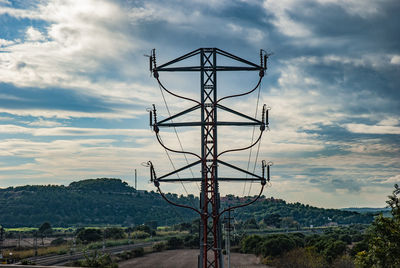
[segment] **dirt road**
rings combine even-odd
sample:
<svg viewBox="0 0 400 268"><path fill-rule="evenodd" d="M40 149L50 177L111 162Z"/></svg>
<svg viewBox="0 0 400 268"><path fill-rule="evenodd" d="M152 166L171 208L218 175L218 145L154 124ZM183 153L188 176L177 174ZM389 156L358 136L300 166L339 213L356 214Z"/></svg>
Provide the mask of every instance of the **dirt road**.
<svg viewBox="0 0 400 268"><path fill-rule="evenodd" d="M200 251L196 250L169 250L165 251L146 255L143 257L136 258L119 263L119 268L128 268L132 267L137 268L197 268L197 257ZM231 253L231 268L264 268L269 267L261 264L260 265L258 259L255 255L247 254ZM225 260L226 263L226 257Z"/></svg>

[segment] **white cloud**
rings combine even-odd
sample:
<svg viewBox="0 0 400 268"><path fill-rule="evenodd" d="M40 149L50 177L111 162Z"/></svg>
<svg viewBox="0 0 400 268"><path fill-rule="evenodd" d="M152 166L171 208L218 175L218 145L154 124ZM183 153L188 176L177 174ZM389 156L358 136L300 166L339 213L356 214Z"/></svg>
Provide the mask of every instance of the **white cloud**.
<svg viewBox="0 0 400 268"><path fill-rule="evenodd" d="M10 4L12 3L8 0L0 0L0 4L12 5Z"/></svg>
<svg viewBox="0 0 400 268"><path fill-rule="evenodd" d="M284 34L291 37L299 37L303 38L311 36L312 32L305 25L298 21L294 21L288 13L294 10L298 10L298 7L301 3L301 1L295 0L282 0L278 1L272 0L265 0L263 4L264 8L268 14L274 17L272 21L275 26Z"/></svg>
<svg viewBox="0 0 400 268"><path fill-rule="evenodd" d="M399 119L396 117L389 117L382 120L378 123L378 125L385 126L394 126L399 125Z"/></svg>
<svg viewBox="0 0 400 268"><path fill-rule="evenodd" d="M400 184L400 175L396 175L385 179L381 181L380 182L380 183L389 184Z"/></svg>
<svg viewBox="0 0 400 268"><path fill-rule="evenodd" d="M45 40L45 38L40 31L39 31L31 26L27 28L26 33L26 39L30 41L41 41Z"/></svg>
<svg viewBox="0 0 400 268"><path fill-rule="evenodd" d="M395 55L390 59L390 63L394 65L400 65L400 55Z"/></svg>
<svg viewBox="0 0 400 268"><path fill-rule="evenodd" d="M134 118L138 115L142 114L147 113L144 109L142 110L115 110L112 112L84 112L63 110L43 109L14 109L0 108L0 113L6 113L18 116L28 116L48 118L57 118L61 119L80 118L92 118L113 119Z"/></svg>
<svg viewBox="0 0 400 268"><path fill-rule="evenodd" d="M400 134L400 127L396 126L376 125L356 124L344 124L345 128L351 132L355 133L374 134Z"/></svg>
<svg viewBox="0 0 400 268"><path fill-rule="evenodd" d="M39 128L29 128L21 126L13 125L0 125L0 133L7 134L13 134L11 133L20 134L30 134L34 136L104 136L113 135L132 136L140 134L141 135L146 136L150 135L148 130L134 129L113 129L91 128L65 127Z"/></svg>
<svg viewBox="0 0 400 268"><path fill-rule="evenodd" d="M326 4L337 5L343 8L344 11L351 15L357 15L364 18L368 18L368 17L376 15L380 13L380 8L379 6L382 1L370 0L365 0L361 1L357 0L315 0L318 2L322 4Z"/></svg>
<svg viewBox="0 0 400 268"><path fill-rule="evenodd" d="M91 75L105 68L105 63L114 63L119 65L119 69L115 70L116 73L124 73L124 69L131 70L133 65L139 64L126 61L126 54L132 54L142 42L129 34L127 13L114 3L106 1L57 1L39 2L37 7L32 10L27 10L8 8L3 9L0 14L6 13L17 18L41 19L49 23L47 27L39 30L47 30L46 34L32 27L27 28L27 39L40 42L34 42L16 43L7 47L8 53L0 53L0 81L26 87L45 87L52 86L63 87L89 94L94 94L98 96L107 97L119 96L120 98L135 94L131 84L109 80L105 81L99 80L93 81ZM139 74L141 70L146 71L145 67L135 70L135 75ZM143 58L143 65L146 64ZM48 37L47 41L44 36Z"/></svg>
<svg viewBox="0 0 400 268"><path fill-rule="evenodd" d="M15 43L15 42L11 40L1 39L0 37L0 47L3 47L11 45Z"/></svg>
<svg viewBox="0 0 400 268"><path fill-rule="evenodd" d="M227 27L231 33L232 32L236 35L244 36L250 43L259 44L264 40L265 36L265 32L262 31L256 28L244 27L234 23L229 23L228 22Z"/></svg>
<svg viewBox="0 0 400 268"><path fill-rule="evenodd" d="M32 122L28 123L29 126L50 127L56 127L62 125L60 122L45 120L43 118L39 118L39 120Z"/></svg>

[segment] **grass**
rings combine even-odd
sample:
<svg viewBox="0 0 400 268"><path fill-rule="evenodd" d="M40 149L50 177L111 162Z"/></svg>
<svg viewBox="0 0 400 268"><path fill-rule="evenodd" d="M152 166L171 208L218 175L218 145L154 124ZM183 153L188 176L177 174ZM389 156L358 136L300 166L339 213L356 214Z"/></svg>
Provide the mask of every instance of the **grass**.
<svg viewBox="0 0 400 268"><path fill-rule="evenodd" d="M129 239L127 238L115 240L106 240L105 243L106 247L118 246L137 243L150 242L162 241L174 236L183 236L189 232L183 231L184 232L176 231L171 231L166 228L164 229L157 230L157 235L143 239ZM38 256L54 254L64 254L69 252L72 246L72 241L70 241L66 244L55 246L39 247L37 250ZM26 259L35 255L35 250L32 248L28 249L19 249L21 250L13 249L14 250L6 249L3 250L3 255L6 257L10 256L10 251L12 254L12 258L18 260ZM83 244L79 244L75 247L77 251L96 249L102 248L103 244L103 240L85 245ZM33 230L37 230L37 228L25 227L19 228L11 228L7 229L17 232L28 232ZM72 228L57 228L58 231L70 230ZM145 251L151 250L151 246L150 249L145 248Z"/></svg>
<svg viewBox="0 0 400 268"><path fill-rule="evenodd" d="M38 230L38 228L32 227L20 227L16 228L4 228L6 232L29 232L33 231Z"/></svg>
<svg viewBox="0 0 400 268"><path fill-rule="evenodd" d="M15 259L22 260L20 259L24 259L35 256L35 250L33 249L18 250L14 250L4 249L3 252L4 257L10 256L10 251L12 254L12 258ZM48 247L38 248L38 256L54 254L62 254L67 253L70 247L69 245L62 245L58 246L52 246Z"/></svg>

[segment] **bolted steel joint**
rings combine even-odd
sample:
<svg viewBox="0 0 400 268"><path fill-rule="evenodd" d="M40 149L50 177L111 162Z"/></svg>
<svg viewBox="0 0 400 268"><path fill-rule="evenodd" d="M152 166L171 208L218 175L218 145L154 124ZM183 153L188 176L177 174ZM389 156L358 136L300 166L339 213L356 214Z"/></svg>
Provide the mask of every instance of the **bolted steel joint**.
<svg viewBox="0 0 400 268"><path fill-rule="evenodd" d="M155 79L159 78L159 74L157 70L153 70L153 74L154 78L157 78Z"/></svg>

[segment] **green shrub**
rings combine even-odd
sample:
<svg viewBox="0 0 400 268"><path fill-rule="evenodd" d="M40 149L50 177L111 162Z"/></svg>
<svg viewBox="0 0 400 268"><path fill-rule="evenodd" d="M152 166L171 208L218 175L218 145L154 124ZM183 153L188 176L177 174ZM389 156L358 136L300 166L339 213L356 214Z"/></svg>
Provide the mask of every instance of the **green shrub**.
<svg viewBox="0 0 400 268"><path fill-rule="evenodd" d="M144 248L142 247L137 247L139 248L135 248L131 251L132 253L132 257L140 257L144 255Z"/></svg>
<svg viewBox="0 0 400 268"><path fill-rule="evenodd" d="M181 238L176 237L172 237L167 240L167 249L178 249L183 247L183 242Z"/></svg>
<svg viewBox="0 0 400 268"><path fill-rule="evenodd" d="M263 263L276 267L285 268L322 268L329 267L324 259L322 255L321 255L316 252L311 248L297 248L283 254L280 258L272 260L268 258L269 262L263 261ZM339 265L334 267L340 267Z"/></svg>
<svg viewBox="0 0 400 268"><path fill-rule="evenodd" d="M166 244L162 242L158 243L155 243L153 246L153 251L157 252L161 252L162 251L166 248Z"/></svg>
<svg viewBox="0 0 400 268"><path fill-rule="evenodd" d="M88 229L84 229L80 230L78 234L77 233L77 238L84 243L88 243L102 240L103 236L103 235L101 231L102 230L89 228Z"/></svg>
<svg viewBox="0 0 400 268"><path fill-rule="evenodd" d="M57 238L53 240L52 240L50 244L53 246L57 246L67 243L67 240L63 239L65 238L60 237L58 238Z"/></svg>
<svg viewBox="0 0 400 268"><path fill-rule="evenodd" d="M114 227L109 227L104 230L104 237L107 239L121 239L125 237L125 233L123 229L122 228Z"/></svg>
<svg viewBox="0 0 400 268"><path fill-rule="evenodd" d="M136 239L144 239L150 237L150 234L146 232L142 231L135 231L133 232L132 233L132 237Z"/></svg>
<svg viewBox="0 0 400 268"><path fill-rule="evenodd" d="M293 240L286 236L282 236L278 237L274 237L267 239L261 244L261 248L256 249L256 253L261 253L264 257L267 256L277 256L282 254L295 248L296 244Z"/></svg>

